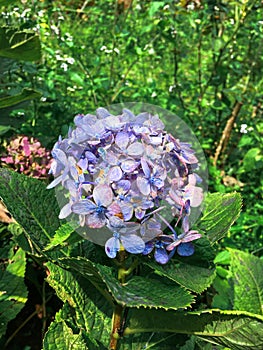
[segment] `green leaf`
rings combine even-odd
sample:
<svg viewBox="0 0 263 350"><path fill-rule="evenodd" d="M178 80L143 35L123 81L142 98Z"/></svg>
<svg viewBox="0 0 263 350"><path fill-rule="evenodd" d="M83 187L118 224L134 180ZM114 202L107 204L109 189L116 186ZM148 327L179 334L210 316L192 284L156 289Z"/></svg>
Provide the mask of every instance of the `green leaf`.
<svg viewBox="0 0 263 350"><path fill-rule="evenodd" d="M166 265L168 266L163 266L152 263L146 264L151 267L158 275L164 276L174 281L179 284L185 288L197 293L201 293L210 286L212 282L216 275L215 269L210 269L202 267L185 264L181 263L179 264L172 260Z"/></svg>
<svg viewBox="0 0 263 350"><path fill-rule="evenodd" d="M14 3L18 3L18 0L0 0L0 6L6 6Z"/></svg>
<svg viewBox="0 0 263 350"><path fill-rule="evenodd" d="M72 309L70 314L74 314L74 318L76 321L76 327L85 330L92 338L96 339L104 344L108 345L111 326L111 316L113 309L113 305L109 304L97 291L88 280L75 273L72 273L61 268L51 263L47 263L46 265L50 273L47 279L48 283L52 286L61 300L68 303Z"/></svg>
<svg viewBox="0 0 263 350"><path fill-rule="evenodd" d="M22 102L24 102L28 100L36 99L37 98L39 99L41 96L42 95L38 92L34 90L30 89L23 89L23 91L19 94L13 96L3 97L5 98L0 98L0 109L12 106L14 106ZM0 131L1 133L1 128Z"/></svg>
<svg viewBox="0 0 263 350"><path fill-rule="evenodd" d="M232 350L257 350L263 348L263 318L257 315L245 312L233 311L207 310L200 312L174 312L170 311L164 312L160 310L136 309L131 309L128 327L123 331L126 336L143 332L166 332L188 334L196 335L202 339L212 343L228 347Z"/></svg>
<svg viewBox="0 0 263 350"><path fill-rule="evenodd" d="M11 126L0 125L0 136L6 133L7 132L11 129ZM0 102L1 104L1 100L0 98Z"/></svg>
<svg viewBox="0 0 263 350"><path fill-rule="evenodd" d="M80 226L79 225L72 223L68 223L68 222L59 227L55 234L51 239L50 243L46 246L45 250L49 250L53 249L58 246L60 246L64 244L66 244L66 242L75 231L76 228ZM79 235L77 235L77 239L80 240L83 238Z"/></svg>
<svg viewBox="0 0 263 350"><path fill-rule="evenodd" d="M102 293L110 293L118 304L129 307L144 307L170 309L176 309L189 306L193 303L194 299L192 295L183 288L176 284L168 281L161 281L155 278L148 278L137 276L133 276L124 286L119 282L113 273L111 268L90 262L88 259L78 258L59 258L59 263L64 264L69 268L74 270L89 278L90 282Z"/></svg>
<svg viewBox="0 0 263 350"><path fill-rule="evenodd" d="M25 252L20 248L13 255L13 250L11 247L11 256L9 257L8 264L5 270L3 271L6 262L1 262L0 283L0 325L1 323L0 332L0 338L5 334L8 322L16 317L16 316L23 307L27 299L27 289L24 282L24 278L26 266Z"/></svg>
<svg viewBox="0 0 263 350"><path fill-rule="evenodd" d="M233 283L234 291L234 309L248 311L257 314L263 315L263 277L262 273L263 269L263 261L259 258L250 254L237 250L229 249L231 256L231 260L230 269Z"/></svg>
<svg viewBox="0 0 263 350"><path fill-rule="evenodd" d="M238 217L241 210L242 202L240 194L235 192L235 193L226 194L216 193L212 194L208 194L205 200L205 207L203 215L199 221L198 228L206 233L209 240L213 243L215 243L226 235L232 225Z"/></svg>
<svg viewBox="0 0 263 350"><path fill-rule="evenodd" d="M54 192L53 190L47 190L44 182L34 178L31 178L7 169L0 169L0 194L8 210L19 225L23 227L27 237L30 241L30 245L33 245L39 252L42 256L45 247L50 241L60 223L58 218L59 210Z"/></svg>
<svg viewBox="0 0 263 350"><path fill-rule="evenodd" d="M87 350L89 349L87 345L83 335L80 330L78 334L74 334L72 329L68 326L65 321L59 321L61 322L53 321L44 337L43 349L46 350L68 349L75 350Z"/></svg>
<svg viewBox="0 0 263 350"><path fill-rule="evenodd" d="M0 27L0 56L1 56L17 60L34 61L41 59L41 49L39 37L34 31L25 30L21 31L16 30L9 27Z"/></svg>

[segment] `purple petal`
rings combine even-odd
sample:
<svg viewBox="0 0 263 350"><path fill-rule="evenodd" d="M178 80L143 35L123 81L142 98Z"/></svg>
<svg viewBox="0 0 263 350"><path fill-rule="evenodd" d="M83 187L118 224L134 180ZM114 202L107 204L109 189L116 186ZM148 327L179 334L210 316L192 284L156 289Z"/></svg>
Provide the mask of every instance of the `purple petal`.
<svg viewBox="0 0 263 350"><path fill-rule="evenodd" d="M121 235L120 239L126 251L127 251L133 254L138 254L143 252L145 247L145 244L143 240L139 237L135 235L131 234L126 236L125 235Z"/></svg>
<svg viewBox="0 0 263 350"><path fill-rule="evenodd" d="M62 175L59 176L50 183L47 187L47 189L50 189L55 187L56 186L63 180L64 176Z"/></svg>
<svg viewBox="0 0 263 350"><path fill-rule="evenodd" d="M102 215L96 212L94 212L86 217L86 224L91 228L100 228L106 225L107 221L105 215Z"/></svg>
<svg viewBox="0 0 263 350"><path fill-rule="evenodd" d="M150 186L149 181L145 178L141 176L140 175L137 179L137 184L138 188L142 194L146 196L150 194L151 187Z"/></svg>
<svg viewBox="0 0 263 350"><path fill-rule="evenodd" d="M118 183L116 185L117 192L122 193L126 193L130 190L131 186L131 184L129 180L120 180L122 181L118 181Z"/></svg>
<svg viewBox="0 0 263 350"><path fill-rule="evenodd" d="M138 142L135 142L131 144L127 149L128 154L131 156L138 157L136 156L141 156L144 152L144 148L142 144Z"/></svg>
<svg viewBox="0 0 263 350"><path fill-rule="evenodd" d="M115 142L118 147L123 150L126 150L127 147L129 142L129 135L125 132L118 132L115 138Z"/></svg>
<svg viewBox="0 0 263 350"><path fill-rule="evenodd" d="M106 151L105 160L111 165L117 165L119 161L119 159L112 151L108 151L107 153Z"/></svg>
<svg viewBox="0 0 263 350"><path fill-rule="evenodd" d="M72 207L72 212L73 212L80 215L86 215L92 213L96 210L97 206L90 200L88 199L84 199L80 201L73 204Z"/></svg>
<svg viewBox="0 0 263 350"><path fill-rule="evenodd" d="M117 254L117 253L120 249L120 242L118 238L116 237L110 237L112 238L108 239L105 245L105 251L108 257L113 258L115 258Z"/></svg>
<svg viewBox="0 0 263 350"><path fill-rule="evenodd" d="M151 175L151 171L148 165L148 164L144 158L143 159L142 157L141 162L142 169L146 177L149 178Z"/></svg>
<svg viewBox="0 0 263 350"><path fill-rule="evenodd" d="M132 204L123 202L121 202L120 205L121 211L123 215L123 217L125 221L129 221L132 217L133 213L133 208Z"/></svg>
<svg viewBox="0 0 263 350"><path fill-rule="evenodd" d="M109 181L116 181L116 182L120 180L121 179L123 174L121 168L119 166L115 166L113 167L109 170L108 174L107 178L108 176Z"/></svg>
<svg viewBox="0 0 263 350"><path fill-rule="evenodd" d="M107 207L112 203L113 197L113 193L111 189L108 185L104 184L100 184L96 186L93 191L93 198L96 204L106 207Z"/></svg>
<svg viewBox="0 0 263 350"><path fill-rule="evenodd" d="M83 170L86 170L88 166L88 159L86 158L82 158L78 161L77 165Z"/></svg>
<svg viewBox="0 0 263 350"><path fill-rule="evenodd" d="M110 112L106 109L102 107L100 107L96 110L96 114L98 118L103 119L110 116L111 115Z"/></svg>
<svg viewBox="0 0 263 350"><path fill-rule="evenodd" d="M187 185L185 188L185 194L186 198L190 200L190 203L191 207L197 207L202 203L203 197L203 192L202 188L190 185Z"/></svg>
<svg viewBox="0 0 263 350"><path fill-rule="evenodd" d="M145 215L146 211L139 207L135 209L135 216L137 219L142 220Z"/></svg>
<svg viewBox="0 0 263 350"><path fill-rule="evenodd" d="M124 172L129 173L133 172L138 166L138 162L135 161L131 159L127 159L129 160L125 160L121 162L121 168Z"/></svg>
<svg viewBox="0 0 263 350"><path fill-rule="evenodd" d="M185 236L184 238L183 236L182 242L187 243L185 242L190 242L194 240L198 239L202 237L202 235L197 232L199 231L196 231L192 230L194 231L189 231Z"/></svg>
<svg viewBox="0 0 263 350"><path fill-rule="evenodd" d="M71 203L67 203L61 210L59 214L59 219L63 219L69 216L72 212L71 208L72 204Z"/></svg>
<svg viewBox="0 0 263 350"><path fill-rule="evenodd" d="M193 244L189 243L181 243L177 248L177 253L181 256L191 256L194 252L194 248Z"/></svg>
<svg viewBox="0 0 263 350"><path fill-rule="evenodd" d="M151 253L154 248L154 244L153 241L151 241L146 243L145 242L145 247L143 252L142 253L143 255L147 255Z"/></svg>
<svg viewBox="0 0 263 350"><path fill-rule="evenodd" d="M168 262L169 258L169 257L165 249L166 248L156 248L155 250L154 257L156 261L157 262L161 264L166 264Z"/></svg>
<svg viewBox="0 0 263 350"><path fill-rule="evenodd" d="M110 116L103 120L106 129L117 132L116 131L120 130L125 123L120 122L120 118L117 116Z"/></svg>

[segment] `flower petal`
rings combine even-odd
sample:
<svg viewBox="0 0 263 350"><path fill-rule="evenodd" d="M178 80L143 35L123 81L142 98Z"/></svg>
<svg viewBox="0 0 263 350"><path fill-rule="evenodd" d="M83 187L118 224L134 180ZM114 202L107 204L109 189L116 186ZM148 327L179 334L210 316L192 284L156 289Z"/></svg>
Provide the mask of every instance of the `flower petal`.
<svg viewBox="0 0 263 350"><path fill-rule="evenodd" d="M72 204L71 203L67 203L60 211L59 215L59 219L63 219L70 215L72 212L71 208Z"/></svg>
<svg viewBox="0 0 263 350"><path fill-rule="evenodd" d="M96 204L99 205L106 207L107 207L112 203L113 197L113 193L111 189L108 185L104 184L100 184L96 186L93 191L93 198Z"/></svg>
<svg viewBox="0 0 263 350"><path fill-rule="evenodd" d="M87 199L84 199L80 201L73 204L72 207L72 212L73 212L80 215L86 215L92 213L96 210L97 206L91 200Z"/></svg>
<svg viewBox="0 0 263 350"><path fill-rule="evenodd" d="M100 228L106 225L107 221L105 215L102 215L96 212L95 212L91 214L86 216L86 224L91 228Z"/></svg>
<svg viewBox="0 0 263 350"><path fill-rule="evenodd" d="M105 251L108 257L113 258L115 258L117 254L117 253L120 249L120 242L118 238L116 237L112 237L108 239L105 245Z"/></svg>
<svg viewBox="0 0 263 350"><path fill-rule="evenodd" d="M128 159L121 162L121 168L124 172L129 173L133 172L138 166L138 162L135 162L137 161L130 159Z"/></svg>
<svg viewBox="0 0 263 350"><path fill-rule="evenodd" d="M194 252L194 247L192 243L181 243L177 248L177 253L181 256L191 256Z"/></svg>
<svg viewBox="0 0 263 350"><path fill-rule="evenodd" d="M116 181L116 182L120 180L121 179L123 174L121 168L119 166L116 166L112 167L109 171L107 176L109 181Z"/></svg>
<svg viewBox="0 0 263 350"><path fill-rule="evenodd" d="M139 237L133 234L129 234L131 235L121 235L120 239L126 251L127 251L133 254L138 254L143 252L145 247L145 244L143 240Z"/></svg>
<svg viewBox="0 0 263 350"><path fill-rule="evenodd" d="M156 248L155 250L154 257L156 261L157 262L161 264L166 264L168 262L169 258L169 257L165 249L165 248L161 247L163 248Z"/></svg>
<svg viewBox="0 0 263 350"><path fill-rule="evenodd" d="M152 241L148 241L150 242L145 243L145 247L143 252L142 253L143 255L147 255L151 253L154 248L154 242Z"/></svg>
<svg viewBox="0 0 263 350"><path fill-rule="evenodd" d="M118 132L115 138L115 143L120 149L125 150L126 150L129 142L129 137L128 133L124 132Z"/></svg>
<svg viewBox="0 0 263 350"><path fill-rule="evenodd" d="M151 187L150 186L149 181L145 178L141 176L140 175L137 179L137 184L138 188L142 194L146 196L150 194Z"/></svg>
<svg viewBox="0 0 263 350"><path fill-rule="evenodd" d="M128 154L131 156L138 157L136 156L141 156L144 152L144 148L142 144L143 143L135 142L131 144L127 149Z"/></svg>

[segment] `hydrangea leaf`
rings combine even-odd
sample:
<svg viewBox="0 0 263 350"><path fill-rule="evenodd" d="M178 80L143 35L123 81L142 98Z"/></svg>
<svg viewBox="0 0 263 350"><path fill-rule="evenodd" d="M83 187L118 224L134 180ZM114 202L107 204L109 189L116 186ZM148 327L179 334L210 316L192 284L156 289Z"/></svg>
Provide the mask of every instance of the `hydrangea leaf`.
<svg viewBox="0 0 263 350"><path fill-rule="evenodd" d="M212 269L196 266L194 266L189 264L177 263L172 259L166 266L162 266L158 264L150 263L146 264L153 269L155 273L159 275L164 276L174 281L185 288L197 293L201 293L210 286L216 276L215 269L211 268Z"/></svg>
<svg viewBox="0 0 263 350"><path fill-rule="evenodd" d="M256 314L263 315L263 278L262 274L263 268L263 261L259 258L250 254L237 250L229 249L231 257L230 271L234 289L233 293L234 297L234 309L247 311L252 312Z"/></svg>
<svg viewBox="0 0 263 350"><path fill-rule="evenodd" d="M9 27L0 27L0 56L1 56L17 60L34 61L41 59L41 49L40 40L38 35L36 35L35 31L26 30L22 31L18 31L17 29L13 29Z"/></svg>
<svg viewBox="0 0 263 350"><path fill-rule="evenodd" d="M73 238L73 235L75 231L75 230L79 225L76 223L72 223L66 222L68 223L63 224L56 230L55 234L45 248L45 251L50 250L56 248L56 247L61 248L61 245L66 245L70 238L71 238L71 244L73 240L74 241L78 241L82 239L82 237L76 233L75 234Z"/></svg>
<svg viewBox="0 0 263 350"><path fill-rule="evenodd" d="M199 222L198 228L206 233L207 236L212 243L215 243L226 235L232 225L238 217L240 213L241 209L242 203L241 197L239 193L234 192L234 193L223 194L219 193L208 194L205 200L204 204L205 206L203 214Z"/></svg>
<svg viewBox="0 0 263 350"><path fill-rule="evenodd" d="M61 322L54 321L50 326L45 336L43 346L43 350L71 349L72 350L88 350L89 348L86 343L85 338L80 330L76 335L73 330L67 325L65 321L59 321Z"/></svg>
<svg viewBox="0 0 263 350"><path fill-rule="evenodd" d="M23 90L21 93L14 95L6 97L0 98L0 109L3 108L8 108L6 107L14 106L23 102L34 99L38 98L38 100L41 96L42 95L38 92L34 90L30 89L23 89Z"/></svg>
<svg viewBox="0 0 263 350"><path fill-rule="evenodd" d="M55 196L54 191L46 190L46 184L42 181L5 169L0 169L0 194L7 208L15 220L22 226L25 231L27 236L38 250L42 254L45 247L50 241L55 232L61 224L58 218L59 210Z"/></svg>
<svg viewBox="0 0 263 350"><path fill-rule="evenodd" d="M138 276L134 276L124 285L120 284L115 275L110 267L104 266L90 262L86 259L80 258L62 258L58 260L62 264L88 278L95 287L103 293L107 290L111 294L115 301L123 306L132 307L147 307L151 308L176 309L190 306L194 301L194 297L186 290L177 284L167 281L161 281L155 278L146 278Z"/></svg>
<svg viewBox="0 0 263 350"><path fill-rule="evenodd" d="M26 266L26 260L25 253L20 247L15 254L11 253L8 260L8 264L5 270L4 268L5 262L1 262L0 285L0 325L1 323L0 331L0 338L5 334L8 322L16 317L19 312L24 306L27 299L27 290L26 286L24 282L24 278ZM13 249L11 248L10 252L13 252Z"/></svg>
<svg viewBox="0 0 263 350"><path fill-rule="evenodd" d="M58 296L63 302L67 302L75 316L74 318L76 323L75 327L82 329L89 334L90 337L97 339L107 347L109 340L109 336L111 329L111 315L113 308L97 291L88 280L79 275L70 272L49 262L47 265L50 273L47 280L50 285L54 288Z"/></svg>
<svg viewBox="0 0 263 350"><path fill-rule="evenodd" d="M175 312L169 311L165 312L154 310L131 309L128 327L123 331L126 336L143 332L148 332L152 333L159 332L165 332L189 334L195 335L206 341L227 347L233 350L257 350L263 348L263 317L246 312L236 311L207 310L199 312Z"/></svg>

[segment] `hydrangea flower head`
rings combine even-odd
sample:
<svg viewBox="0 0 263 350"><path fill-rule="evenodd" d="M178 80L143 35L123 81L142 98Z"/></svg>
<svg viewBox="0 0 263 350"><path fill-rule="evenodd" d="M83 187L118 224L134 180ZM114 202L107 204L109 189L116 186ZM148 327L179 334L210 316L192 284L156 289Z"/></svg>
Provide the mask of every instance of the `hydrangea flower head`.
<svg viewBox="0 0 263 350"><path fill-rule="evenodd" d="M114 115L104 108L98 108L95 115L77 115L74 120L75 127L69 130L68 136L64 139L59 138L52 151L53 160L50 171L55 178L47 188L57 187L59 192L62 186L67 194L61 207L60 218L66 218L78 220L82 235L96 243L103 244L107 255L113 259L122 248L132 254L154 255L155 260L162 264L167 263L175 252L181 255L190 255L190 250L184 254L187 249L184 245L191 244L192 251L193 245L189 242L202 236L197 232L189 230L189 218L192 208L200 207L203 197L203 190L199 185L202 180L196 173L198 166L198 160L189 142L184 142L165 131L163 123L158 116L147 112L136 114L125 108L119 115ZM174 230L168 234L164 233L165 228L170 227L169 220L174 220L177 227L182 226L183 233L177 236Z"/></svg>

